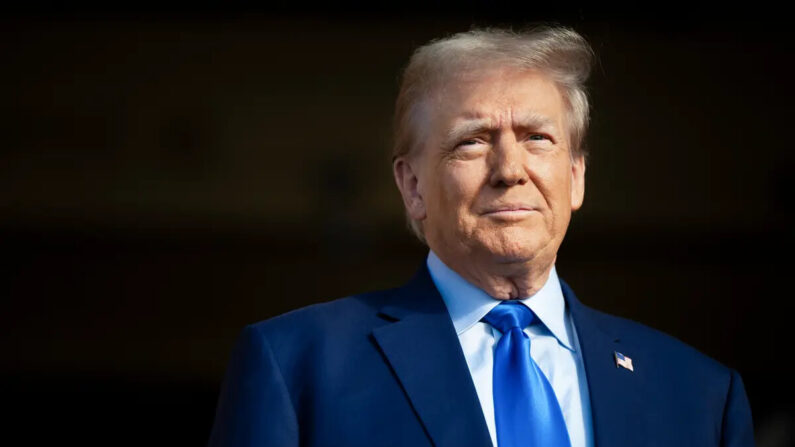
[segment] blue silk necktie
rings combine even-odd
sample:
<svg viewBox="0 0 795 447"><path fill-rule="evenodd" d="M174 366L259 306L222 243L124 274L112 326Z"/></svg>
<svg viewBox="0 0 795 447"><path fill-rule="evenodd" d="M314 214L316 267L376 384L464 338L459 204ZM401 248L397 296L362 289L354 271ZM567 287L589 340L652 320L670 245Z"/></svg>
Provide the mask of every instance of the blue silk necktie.
<svg viewBox="0 0 795 447"><path fill-rule="evenodd" d="M568 433L559 403L550 384L530 355L530 339L523 329L531 324L536 317L528 307L518 302L505 301L490 311L483 319L503 334L494 351L493 392L498 447L571 447Z"/></svg>

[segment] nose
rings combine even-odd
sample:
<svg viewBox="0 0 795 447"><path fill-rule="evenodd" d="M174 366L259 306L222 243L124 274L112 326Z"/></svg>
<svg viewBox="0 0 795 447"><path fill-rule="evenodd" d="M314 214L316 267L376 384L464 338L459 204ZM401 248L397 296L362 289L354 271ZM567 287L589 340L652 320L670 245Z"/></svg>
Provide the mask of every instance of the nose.
<svg viewBox="0 0 795 447"><path fill-rule="evenodd" d="M490 182L491 186L496 187L523 185L529 181L529 176L525 166L527 153L525 149L512 138L500 138L490 154L490 169L491 167Z"/></svg>

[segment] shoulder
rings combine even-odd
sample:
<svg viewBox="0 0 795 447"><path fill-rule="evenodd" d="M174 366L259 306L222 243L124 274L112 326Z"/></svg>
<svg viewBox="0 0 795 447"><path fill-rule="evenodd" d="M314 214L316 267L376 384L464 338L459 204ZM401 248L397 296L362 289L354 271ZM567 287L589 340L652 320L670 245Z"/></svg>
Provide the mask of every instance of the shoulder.
<svg viewBox="0 0 795 447"><path fill-rule="evenodd" d="M618 340L615 347L633 360L634 375L640 384L639 393L645 403L654 403L654 411L659 415L675 415L676 421L675 425L683 428L707 425L714 427L716 435L726 439L742 440L738 445L753 445L753 432L750 409L742 378L738 372L681 340L654 328L629 319L586 308L593 321Z"/></svg>
<svg viewBox="0 0 795 447"><path fill-rule="evenodd" d="M590 309L592 316L599 326L606 328L624 344L640 350L650 352L673 365L686 365L690 367L697 366L707 372L728 376L730 372L729 368L687 343L667 333L639 322L630 319L609 314L594 309Z"/></svg>
<svg viewBox="0 0 795 447"><path fill-rule="evenodd" d="M295 333L309 330L324 332L344 329L360 324L376 315L378 311L388 300L395 293L395 289L382 290L367 292L340 298L299 308L249 325L251 329L273 337L288 336Z"/></svg>
<svg viewBox="0 0 795 447"><path fill-rule="evenodd" d="M616 346L623 354L632 358L636 374L643 378L646 383L656 389L653 393L660 393L660 399L676 400L672 396L683 395L700 396L701 404L714 406L710 411L719 411L734 386L740 379L737 372L682 340L659 330L633 320L590 309L588 310L596 324L619 340Z"/></svg>
<svg viewBox="0 0 795 447"><path fill-rule="evenodd" d="M276 359L289 363L304 358L315 358L330 352L340 352L342 348L349 349L351 345L364 342L374 327L384 324L385 320L379 316L379 309L394 298L397 289L388 289L357 294L299 308L271 318L247 325L243 330L240 339L249 340L249 344L264 345Z"/></svg>
<svg viewBox="0 0 795 447"><path fill-rule="evenodd" d="M378 311L386 302L400 297L391 289L358 294L300 308L271 318L247 325L239 336L232 354L232 370L247 372L232 374L238 377L252 377L251 381L273 380L282 383L294 406L298 408L311 407L313 400L331 396L335 387L351 383L356 374L366 374L380 363L380 355L374 347L371 334L374 328L389 323Z"/></svg>

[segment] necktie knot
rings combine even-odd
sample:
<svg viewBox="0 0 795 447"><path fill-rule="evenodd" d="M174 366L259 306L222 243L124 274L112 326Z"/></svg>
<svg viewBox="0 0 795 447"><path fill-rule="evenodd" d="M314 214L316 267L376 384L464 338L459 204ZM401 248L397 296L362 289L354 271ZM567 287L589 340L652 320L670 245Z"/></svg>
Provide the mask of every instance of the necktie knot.
<svg viewBox="0 0 795 447"><path fill-rule="evenodd" d="M486 322L497 329L504 334L514 328L522 330L533 322L535 315L529 308L520 302L504 301L492 309L482 320Z"/></svg>

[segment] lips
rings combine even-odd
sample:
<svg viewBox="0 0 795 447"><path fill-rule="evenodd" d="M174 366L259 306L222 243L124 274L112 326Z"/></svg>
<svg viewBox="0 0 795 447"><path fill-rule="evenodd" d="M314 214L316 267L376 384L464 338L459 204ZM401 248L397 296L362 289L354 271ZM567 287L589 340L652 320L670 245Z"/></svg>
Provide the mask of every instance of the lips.
<svg viewBox="0 0 795 447"><path fill-rule="evenodd" d="M503 205L499 205L489 208L482 214L487 215L493 214L497 215L502 214L508 215L515 214L517 215L524 214L535 211L539 211L536 207L528 205L520 204L507 204Z"/></svg>

